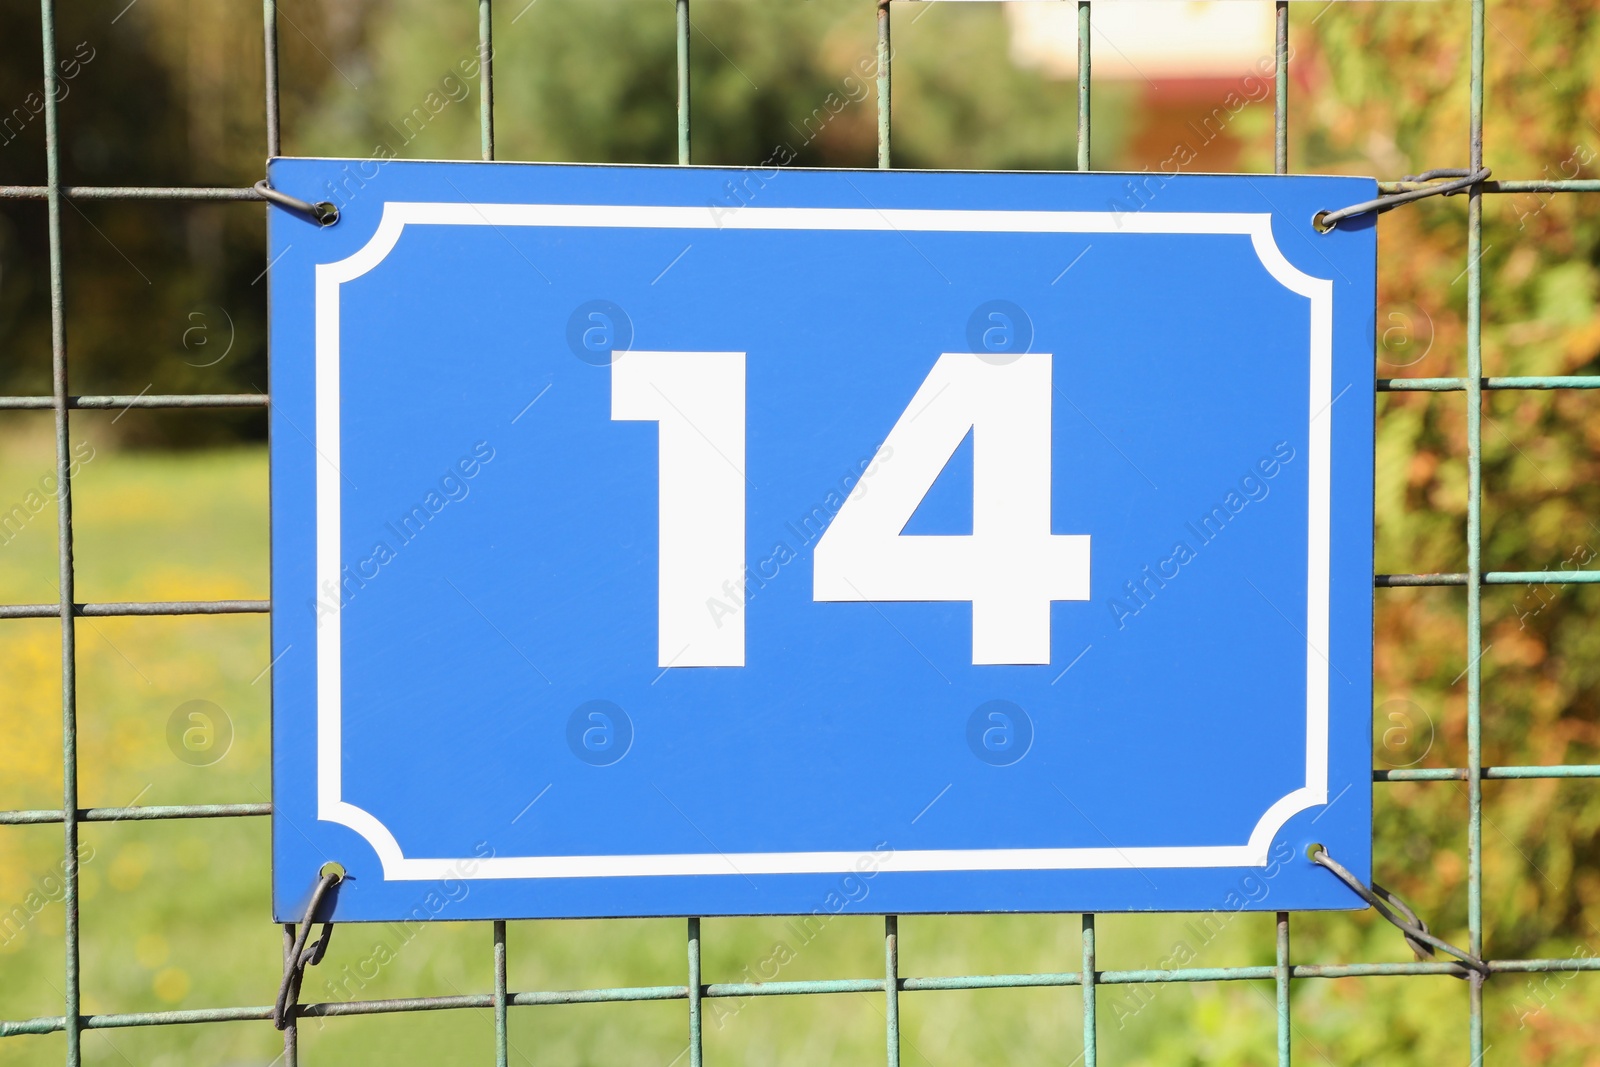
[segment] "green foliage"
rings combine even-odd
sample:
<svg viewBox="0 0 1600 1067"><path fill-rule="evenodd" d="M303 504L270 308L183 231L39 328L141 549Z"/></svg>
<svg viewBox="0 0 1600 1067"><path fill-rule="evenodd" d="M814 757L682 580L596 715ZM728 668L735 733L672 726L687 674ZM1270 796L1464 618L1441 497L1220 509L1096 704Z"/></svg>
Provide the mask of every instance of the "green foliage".
<svg viewBox="0 0 1600 1067"><path fill-rule="evenodd" d="M223 391L265 385L260 208L87 204L64 208L73 391ZM70 182L248 184L261 174L260 45L255 8L145 0L114 22L100 9L62 4L61 53L93 48L62 105L64 164ZM84 884L87 1011L269 1003L279 934L266 920L267 858L262 823L93 826ZM266 697L251 681L268 660L265 625L247 619L86 621L80 626L85 804L249 800L268 789ZM81 593L93 599L258 596L266 591L264 455L257 449L139 454L115 451L116 440L190 444L261 433L260 416L78 418L78 436L104 447L80 480ZM479 153L473 6L409 0L327 5L281 0L286 152L472 159ZM874 10L861 0L696 0L692 47L695 162L757 165L786 145L796 166L875 165ZM1292 168L1397 176L1467 162L1470 40L1465 4L1295 5ZM676 161L671 5L633 0L514 0L496 5L497 137L500 158L652 163ZM895 161L901 166L1069 168L1074 157L1074 88L1013 64L998 6L930 3L895 8ZM1520 194L1485 197L1483 359L1486 375L1597 373L1600 354L1600 218L1588 197ZM1484 595L1484 755L1491 765L1600 761L1600 589L1494 587ZM1594 568L1600 549L1600 395L1492 394L1483 409L1485 569ZM1600 794L1587 782L1487 782L1484 818L1486 951L1497 957L1600 955ZM1489 4L1485 154L1497 178L1594 176L1600 148L1600 4L1590 0ZM1375 765L1461 766L1466 762L1465 595L1459 588L1378 591ZM1462 394L1382 394L1377 459L1378 569L1389 572L1465 570L1466 412ZM1409 206L1381 218L1378 376L1466 374L1466 204L1461 197ZM1421 1065L1466 1059L1466 986L1450 977L1295 982L1296 1058ZM1108 1063L1272 1063L1271 983L1102 988L1100 1038ZM1076 990L905 995L907 1063L1070 1061L1078 1043ZM1447 938L1465 944L1468 900L1464 784L1376 785L1376 870ZM880 999L863 995L715 1003L706 1019L712 1059L776 1064L875 1059L882 1051ZM512 924L512 986L543 989L682 981L681 922ZM50 808L59 798L59 682L55 623L10 621L0 652L0 805ZM903 974L1075 970L1075 917L940 917L901 922ZM1497 1058L1555 1064L1589 1063L1600 1037L1600 978L1496 976L1486 987L1488 1040ZM511 1039L528 1062L670 1062L683 1050L683 1006L673 1003L514 1010ZM337 984L373 955L376 927L344 927L308 996L440 995L489 988L488 929L447 924L417 936L360 988ZM8 391L48 391L49 330L43 205L4 201L0 218L0 384ZM851 914L803 944L776 919L706 922L706 979L743 980L786 944L782 978L871 975L882 965L876 920ZM1243 914L1204 934L1185 916L1102 917L1101 966L1263 964L1274 958L1270 917ZM482 1012L335 1020L304 1035L308 1057L429 1063L485 1057L491 1029ZM91 1062L268 1062L277 1037L263 1023L88 1034ZM0 1017L59 1011L61 909L52 903L0 956ZM1293 954L1300 963L1408 959L1397 934L1369 914L1296 916ZM199 696L231 711L236 748L211 769L174 761L163 733L172 709ZM1138 87L1096 86L1096 161L1138 168L1149 100ZM48 515L0 550L4 602L52 599L53 535ZM38 16L25 2L0 13L0 105L13 108L38 86ZM58 861L59 832L42 827L0 833L0 904L25 900ZM50 466L41 437L0 439L0 500L18 500ZM0 182L43 182L41 122L0 146ZM1266 106L1244 111L1228 134L1247 166L1266 158ZM59 1038L11 1038L5 1062L58 1061Z"/></svg>
<svg viewBox="0 0 1600 1067"><path fill-rule="evenodd" d="M1402 172L1467 164L1469 21L1459 5L1335 5L1304 38L1302 76L1313 94L1295 111L1299 168ZM1600 308L1596 302L1600 223L1585 196L1519 193L1484 198L1482 364L1486 375L1594 374L1600 368ZM1592 586L1493 587L1484 594L1483 755L1488 764L1597 763L1600 666L1599 598ZM1488 570L1594 569L1600 550L1600 488L1594 394L1491 393L1483 407L1484 567ZM1489 782L1484 789L1485 950L1496 957L1593 955L1600 950L1600 880L1596 876L1600 797L1587 782ZM1485 157L1499 179L1593 177L1600 148L1592 58L1600 47L1600 8L1549 1L1490 6L1486 30ZM1379 401L1377 542L1379 571L1466 570L1466 408L1461 394L1386 394ZM1467 373L1465 204L1459 199L1400 210L1380 219L1379 376L1453 376ZM1421 766L1463 766L1466 760L1464 591L1388 590L1377 595L1377 765L1410 762L1417 749L1397 758L1384 746L1390 700L1410 701L1412 725L1435 739ZM1440 929L1465 943L1465 784L1377 785L1376 872ZM1487 1029L1497 1053L1531 1062L1588 1063L1600 990L1583 978L1565 974L1543 981L1501 975L1487 986ZM1406 997L1364 1002L1359 1030L1400 1038L1418 982ZM1342 1031L1313 1020L1302 1024L1330 1037ZM1341 983L1324 994L1329 1000L1347 996Z"/></svg>

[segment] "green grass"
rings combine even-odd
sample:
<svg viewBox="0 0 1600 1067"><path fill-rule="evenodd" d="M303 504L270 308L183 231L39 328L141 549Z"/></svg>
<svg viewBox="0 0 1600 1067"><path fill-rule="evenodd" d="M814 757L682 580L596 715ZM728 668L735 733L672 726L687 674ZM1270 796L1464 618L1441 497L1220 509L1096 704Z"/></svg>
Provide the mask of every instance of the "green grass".
<svg viewBox="0 0 1600 1067"><path fill-rule="evenodd" d="M98 1012L270 1004L276 990L281 931L270 921L267 819L85 825L82 882L84 1011ZM267 800L270 790L266 619L245 617L82 620L79 629L80 795L85 806ZM99 450L75 482L79 598L89 600L267 596L266 453L242 447L177 455ZM1122 1064L1273 1063L1274 1019L1271 983L1102 988L1099 1031L1104 1062ZM1344 1062L1357 1050L1395 1064L1465 1058L1465 985L1446 979L1296 983L1297 1059ZM902 994L904 1062L910 1065L1072 1063L1081 1050L1081 1000L1075 988ZM881 993L707 1001L705 1031L708 1062L759 1065L881 1062L885 1042ZM397 946L392 927L343 924L324 963L306 979L306 1000L454 994L492 989L490 925L442 923ZM514 990L669 984L686 980L683 920L511 923L509 979ZM52 620L0 623L0 804L7 808L60 806L59 626ZM703 924L705 981L874 976L883 973L882 926L869 896L805 942L782 919L714 919ZM670 1002L513 1009L513 1063L685 1065L686 1005ZM900 921L902 975L1078 970L1078 916L908 917ZM301 1032L304 1062L366 1064L492 1062L492 1014L467 1010L308 1021ZM1272 916L1242 913L1203 939L1185 916L1104 916L1099 923L1102 968L1271 963ZM86 1032L88 1063L268 1065L281 1052L281 1038L265 1021ZM63 908L49 902L0 948L0 1018L61 1013ZM61 846L58 826L0 828L0 908L48 897ZM1407 959L1400 937L1359 914L1296 919L1296 953L1299 960ZM53 600L56 562L53 511L47 507L0 549L0 594L6 602ZM233 746L212 766L179 761L167 743L168 718L181 703L211 700L232 720ZM28 435L0 440L0 504L20 500L52 466L47 437ZM65 1043L60 1034L0 1041L0 1064L60 1063ZM1518 988L1498 989L1502 1048L1518 1046ZM1560 988L1539 1017L1547 1024L1582 1014L1593 1001Z"/></svg>

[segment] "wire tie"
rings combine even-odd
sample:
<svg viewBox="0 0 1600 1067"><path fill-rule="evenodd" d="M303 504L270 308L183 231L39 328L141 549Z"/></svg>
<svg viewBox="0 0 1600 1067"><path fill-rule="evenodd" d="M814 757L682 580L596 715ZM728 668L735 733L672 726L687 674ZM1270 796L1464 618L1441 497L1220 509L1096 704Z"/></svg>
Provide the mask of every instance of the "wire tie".
<svg viewBox="0 0 1600 1067"><path fill-rule="evenodd" d="M1419 961L1432 960L1437 949L1457 958L1467 967L1487 978L1490 973L1488 965L1482 960L1432 934L1426 924L1398 895L1374 882L1370 888L1345 867L1332 859L1321 844L1313 844L1308 851L1309 859L1329 870L1377 911L1381 916L1400 930Z"/></svg>
<svg viewBox="0 0 1600 1067"><path fill-rule="evenodd" d="M1465 169L1436 169L1403 178L1401 184L1418 183L1420 187L1380 197L1333 211L1320 211L1313 217L1312 225L1320 233L1331 232L1342 220L1369 213L1382 213L1402 204L1438 195L1453 195L1486 180L1491 174L1490 168L1484 167L1476 171Z"/></svg>
<svg viewBox="0 0 1600 1067"><path fill-rule="evenodd" d="M255 183L254 188L263 198L286 210L295 213L321 227L328 227L333 225L339 220L340 214L336 205L328 201L313 203L294 197L270 187L266 178Z"/></svg>
<svg viewBox="0 0 1600 1067"><path fill-rule="evenodd" d="M346 871L340 864L330 861L320 869L318 880L312 891L303 921L298 928L276 999L272 1016L275 1027L281 1031L288 1027L297 1014L298 1000L305 969L322 961L331 938L333 924L331 920L324 920L319 937L308 945L307 940L319 906L324 896L344 879Z"/></svg>

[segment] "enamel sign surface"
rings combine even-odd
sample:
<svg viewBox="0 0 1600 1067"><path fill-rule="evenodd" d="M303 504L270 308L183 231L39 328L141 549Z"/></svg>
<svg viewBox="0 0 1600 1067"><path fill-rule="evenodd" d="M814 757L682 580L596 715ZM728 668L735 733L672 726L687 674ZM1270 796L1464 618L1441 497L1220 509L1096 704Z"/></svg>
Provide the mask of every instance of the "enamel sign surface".
<svg viewBox="0 0 1600 1067"><path fill-rule="evenodd" d="M337 920L838 912L1272 910L1360 907L1362 902L1304 855L1313 840L1365 879L1370 855L1372 443L1375 236L1369 219L1319 235L1312 215L1375 195L1359 178L739 170L294 159L270 164L274 188L341 209L326 229L275 208L271 220L275 915L295 921L324 861L348 868L333 910Z"/></svg>

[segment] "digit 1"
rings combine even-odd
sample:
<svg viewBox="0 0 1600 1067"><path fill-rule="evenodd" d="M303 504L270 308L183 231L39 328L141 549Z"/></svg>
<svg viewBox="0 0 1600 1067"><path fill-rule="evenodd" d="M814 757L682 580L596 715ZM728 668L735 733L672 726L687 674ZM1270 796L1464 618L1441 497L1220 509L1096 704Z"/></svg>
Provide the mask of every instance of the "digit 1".
<svg viewBox="0 0 1600 1067"><path fill-rule="evenodd" d="M745 352L614 352L611 367L612 420L659 423L658 665L662 668L744 666L745 660L744 590L745 554Z"/></svg>

